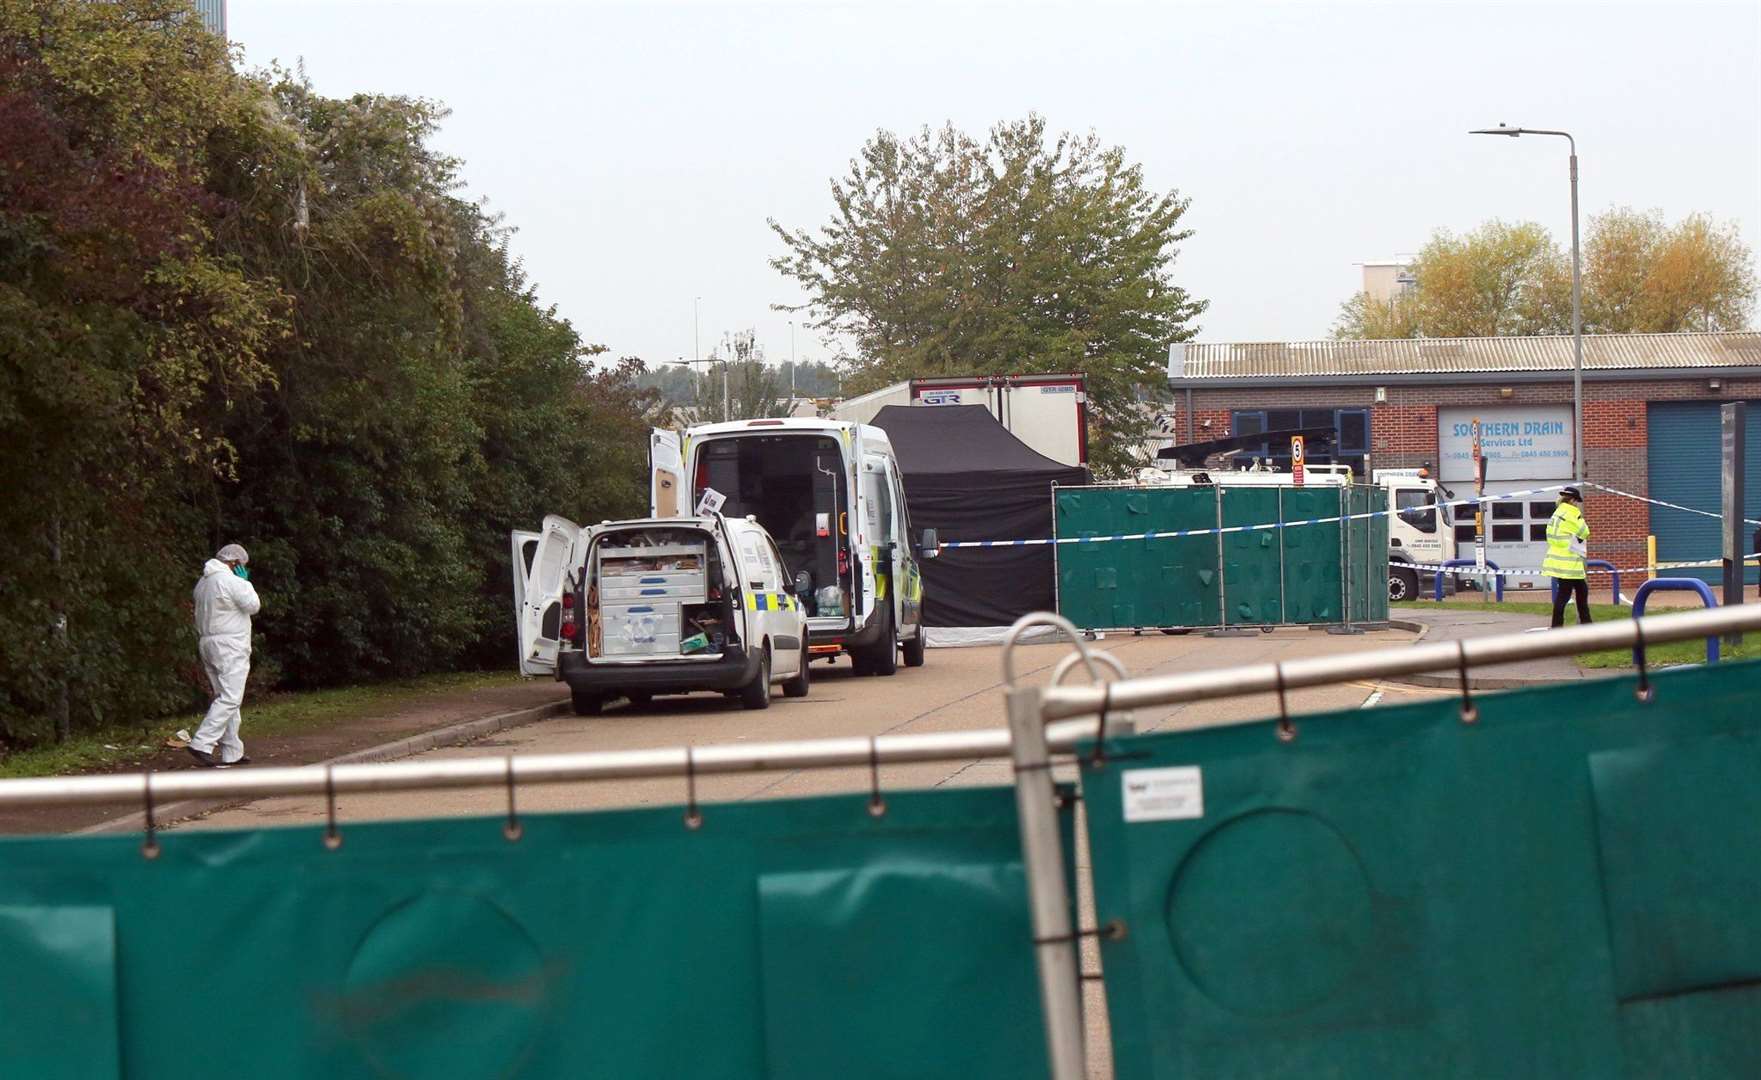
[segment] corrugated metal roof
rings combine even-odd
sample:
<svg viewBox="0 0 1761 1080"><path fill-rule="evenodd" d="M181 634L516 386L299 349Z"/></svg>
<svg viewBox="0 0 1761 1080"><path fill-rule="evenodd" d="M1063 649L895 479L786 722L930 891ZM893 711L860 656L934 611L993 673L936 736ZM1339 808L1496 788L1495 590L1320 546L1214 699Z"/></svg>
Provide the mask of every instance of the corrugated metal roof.
<svg viewBox="0 0 1761 1080"><path fill-rule="evenodd" d="M1170 377L1187 379L1292 378L1327 376L1430 374L1572 370L1574 341L1570 335L1553 336L1241 343L1190 343L1185 346L1183 371L1171 364ZM1761 332L1734 332L1583 335L1585 370L1678 369L1761 366Z"/></svg>

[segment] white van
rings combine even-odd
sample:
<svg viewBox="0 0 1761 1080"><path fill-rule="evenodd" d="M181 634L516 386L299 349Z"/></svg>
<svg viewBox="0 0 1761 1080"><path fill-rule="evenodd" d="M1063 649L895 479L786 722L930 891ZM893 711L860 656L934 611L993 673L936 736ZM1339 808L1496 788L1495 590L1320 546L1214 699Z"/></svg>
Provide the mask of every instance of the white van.
<svg viewBox="0 0 1761 1080"><path fill-rule="evenodd" d="M689 427L682 433L655 429L651 436L651 513L658 518L689 512L706 489L725 495L724 514L731 518L750 516L770 531L808 616L810 656L831 660L847 652L858 674L893 675L901 650L907 667L924 664L921 561L937 554L934 530L913 538L897 460L885 431L871 425L822 419L760 419Z"/></svg>
<svg viewBox="0 0 1761 1080"><path fill-rule="evenodd" d="M569 684L576 713L595 715L607 700L622 696L640 705L657 694L712 690L739 698L747 708L768 708L773 683L780 683L786 696L803 697L809 692L807 620L776 547L762 526L753 521L716 515L606 522L585 530L556 515L545 517L541 533L512 533L514 580L521 672L550 675Z"/></svg>

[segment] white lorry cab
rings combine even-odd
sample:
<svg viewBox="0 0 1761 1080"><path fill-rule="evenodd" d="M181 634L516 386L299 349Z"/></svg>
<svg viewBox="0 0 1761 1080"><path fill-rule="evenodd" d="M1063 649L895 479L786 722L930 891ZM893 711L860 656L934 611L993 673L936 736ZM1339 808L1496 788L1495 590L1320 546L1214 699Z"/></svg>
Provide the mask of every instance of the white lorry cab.
<svg viewBox="0 0 1761 1080"><path fill-rule="evenodd" d="M1445 505L1453 496L1443 490L1426 468L1378 469L1372 472L1372 480L1386 495L1388 508L1394 511L1390 518L1389 599L1393 601L1417 599L1422 582L1433 579L1435 571L1418 569L1424 565L1434 566L1457 556L1451 508Z"/></svg>
<svg viewBox="0 0 1761 1080"><path fill-rule="evenodd" d="M584 529L556 515L545 517L541 531L512 533L515 601L521 672L549 676L568 683L576 713L593 715L611 698L624 697L639 705L658 694L711 690L739 698L747 708L768 708L773 683L793 698L809 693L807 617L770 535L754 520L712 515L608 522Z"/></svg>
<svg viewBox="0 0 1761 1080"><path fill-rule="evenodd" d="M920 561L937 553L934 530L913 536L898 463L886 432L871 425L835 420L778 418L692 426L681 432L656 430L651 433L651 513L658 517L690 512L707 491L723 496L722 512L731 519L751 517L772 535L807 618L810 657L830 659L848 653L858 674L893 675L902 653L906 666L920 666L925 659Z"/></svg>

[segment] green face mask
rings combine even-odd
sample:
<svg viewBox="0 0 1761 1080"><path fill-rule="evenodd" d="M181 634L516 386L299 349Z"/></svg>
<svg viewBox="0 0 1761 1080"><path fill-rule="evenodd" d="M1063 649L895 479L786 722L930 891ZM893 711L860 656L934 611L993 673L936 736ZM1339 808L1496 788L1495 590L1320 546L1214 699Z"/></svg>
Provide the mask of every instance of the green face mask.
<svg viewBox="0 0 1761 1080"><path fill-rule="evenodd" d="M250 573L247 567L242 565L233 567L233 572L242 579L249 580Z"/></svg>

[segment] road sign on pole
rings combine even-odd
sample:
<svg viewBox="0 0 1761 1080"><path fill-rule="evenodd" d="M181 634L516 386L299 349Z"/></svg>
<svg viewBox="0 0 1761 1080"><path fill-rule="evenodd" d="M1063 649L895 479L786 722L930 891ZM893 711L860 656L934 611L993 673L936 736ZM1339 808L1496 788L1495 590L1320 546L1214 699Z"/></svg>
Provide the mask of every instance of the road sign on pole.
<svg viewBox="0 0 1761 1080"><path fill-rule="evenodd" d="M1305 461L1305 440L1303 436L1298 435L1291 438L1291 466L1294 486L1299 487L1304 486Z"/></svg>
<svg viewBox="0 0 1761 1080"><path fill-rule="evenodd" d="M1481 421L1477 417L1472 420L1472 451L1476 497L1474 521L1475 525L1475 569L1482 571L1486 570L1485 522L1485 460L1482 453L1481 430ZM1485 581L1482 576L1478 581L1480 588L1485 589Z"/></svg>

